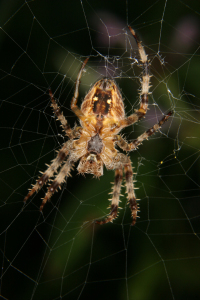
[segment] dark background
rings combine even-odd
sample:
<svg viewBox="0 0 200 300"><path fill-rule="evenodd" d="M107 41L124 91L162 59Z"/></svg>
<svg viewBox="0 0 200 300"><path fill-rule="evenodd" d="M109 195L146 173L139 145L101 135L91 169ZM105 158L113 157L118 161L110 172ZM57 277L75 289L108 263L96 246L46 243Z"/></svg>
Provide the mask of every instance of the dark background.
<svg viewBox="0 0 200 300"><path fill-rule="evenodd" d="M0 1L0 72L1 100L0 113L1 145L0 182L1 186L0 219L1 287L0 294L3 299L85 299L89 295L97 299L198 299L200 260L199 221L200 212L199 197L199 146L200 142L199 113L199 67L200 17L199 1L95 1L15 1ZM135 58L139 60L136 47L126 25L131 25L141 38L151 63L152 83L148 115L145 119L125 131L127 139L134 139L160 119L162 115L173 108L174 114L158 133L136 151L130 154L136 174L137 196L140 200L140 217L135 227L131 227L131 218L124 187L119 217L112 223L102 226L94 225L93 220L106 216L109 194L114 174L105 170L105 175L99 180L90 176L82 177L74 170L61 191L55 194L50 203L46 204L42 215L38 210L45 192L45 188L23 205L23 200L28 188L35 182L40 171L45 171L45 163L50 163L65 140L51 110L48 90L50 86L72 127L77 121L69 108L78 71L84 58L91 56L81 82L79 104L93 83L103 76L114 77L122 92L127 114L131 114L138 106L139 77L142 71L137 66Z"/></svg>

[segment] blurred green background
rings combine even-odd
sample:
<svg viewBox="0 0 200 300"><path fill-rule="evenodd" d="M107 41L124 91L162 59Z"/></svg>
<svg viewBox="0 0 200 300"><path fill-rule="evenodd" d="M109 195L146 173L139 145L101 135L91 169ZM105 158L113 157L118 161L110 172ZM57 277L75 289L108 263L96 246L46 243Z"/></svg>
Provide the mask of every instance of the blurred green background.
<svg viewBox="0 0 200 300"><path fill-rule="evenodd" d="M0 239L1 261L1 287L0 294L3 299L84 299L90 297L97 299L198 299L199 291L200 256L199 225L200 208L199 201L199 155L200 135L199 116L200 34L199 1L96 1L51 1L15 1L0 1L0 17L1 103L0 109L1 153L0 183L1 187L0 218L1 222ZM163 115L173 108L174 115L155 136L130 155L134 168L138 197L140 201L140 217L135 227L131 227L130 211L126 203L126 193L123 187L118 219L111 224L99 227L92 222L96 219L104 217L108 212L108 199L114 177L113 171L105 171L105 175L98 180L90 176L82 177L74 170L61 191L54 195L41 214L39 208L45 188L23 206L23 199L31 185L37 178L40 171L45 171L45 163L50 163L65 140L62 131L51 110L48 89L51 88L71 126L77 121L70 109L70 104L78 71L84 58L91 56L81 81L79 105L93 83L104 76L114 77L122 92L128 115L138 108L141 68L136 65L139 58L136 47L126 25L131 25L142 39L151 64L152 84L147 117L138 124L124 131L128 140L132 140L157 122Z"/></svg>

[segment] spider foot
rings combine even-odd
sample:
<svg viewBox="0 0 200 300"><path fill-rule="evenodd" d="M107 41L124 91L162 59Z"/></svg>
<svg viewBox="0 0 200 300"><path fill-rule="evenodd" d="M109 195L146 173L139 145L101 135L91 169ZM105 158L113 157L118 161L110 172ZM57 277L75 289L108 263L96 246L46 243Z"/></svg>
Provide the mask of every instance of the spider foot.
<svg viewBox="0 0 200 300"><path fill-rule="evenodd" d="M33 185L32 189L29 189L29 193L27 195L24 199L24 203L28 202L27 201L34 193L39 191L44 184L48 181L49 177L46 173L42 173L44 174L40 177L39 178L36 183L37 184Z"/></svg>
<svg viewBox="0 0 200 300"><path fill-rule="evenodd" d="M32 188L24 199L24 205L30 197L36 192L36 189L34 188Z"/></svg>
<svg viewBox="0 0 200 300"><path fill-rule="evenodd" d="M118 209L118 205L111 205L111 211L108 217L103 220L98 221L97 219L95 222L95 223L101 225L111 222L113 222L113 220L117 217Z"/></svg>
<svg viewBox="0 0 200 300"><path fill-rule="evenodd" d="M50 201L51 196L55 193L60 186L60 183L58 181L54 180L49 187L47 192L44 198L43 199L42 203L40 207L40 213L43 209L43 208L47 201Z"/></svg>
<svg viewBox="0 0 200 300"><path fill-rule="evenodd" d="M130 207L133 220L131 225L134 226L136 222L136 220L138 216L137 215L138 210L139 212L139 208L136 201L136 198L132 197L134 198L129 199L129 203Z"/></svg>

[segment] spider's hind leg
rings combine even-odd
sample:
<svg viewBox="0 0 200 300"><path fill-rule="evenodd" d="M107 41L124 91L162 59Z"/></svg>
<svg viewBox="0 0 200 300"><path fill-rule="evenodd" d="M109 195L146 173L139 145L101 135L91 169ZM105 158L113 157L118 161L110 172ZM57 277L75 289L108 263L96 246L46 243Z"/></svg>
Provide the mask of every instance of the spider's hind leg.
<svg viewBox="0 0 200 300"><path fill-rule="evenodd" d="M141 101L139 110L136 111L136 114L138 114L139 120L141 116L139 115L145 115L147 111L148 105L148 98L150 83L149 66L148 57L140 40L138 36L133 29L130 26L128 27L135 40L137 44L141 62L143 67L143 71L141 83Z"/></svg>
<svg viewBox="0 0 200 300"><path fill-rule="evenodd" d="M80 80L84 69L89 59L89 57L85 59L81 67L77 77L76 82L75 88L74 95L71 102L71 108L72 110L76 115L79 119L83 120L85 117L81 110L78 108L77 104L79 93Z"/></svg>
<svg viewBox="0 0 200 300"><path fill-rule="evenodd" d="M57 103L56 100L55 100L52 92L50 88L49 91L49 95L51 99L51 106L53 109L54 113L57 117L57 118L60 122L62 127L66 134L69 138L73 138L73 131L70 126L68 122L64 116L63 113Z"/></svg>
<svg viewBox="0 0 200 300"><path fill-rule="evenodd" d="M137 44L140 57L140 59L143 69L141 80L140 102L140 106L138 110L135 110L135 113L132 114L126 118L120 121L121 126L124 127L129 126L137 122L144 117L147 112L148 106L148 98L150 85L150 81L149 68L149 64L148 57L142 44L138 36L133 29L130 26L128 27L135 40Z"/></svg>

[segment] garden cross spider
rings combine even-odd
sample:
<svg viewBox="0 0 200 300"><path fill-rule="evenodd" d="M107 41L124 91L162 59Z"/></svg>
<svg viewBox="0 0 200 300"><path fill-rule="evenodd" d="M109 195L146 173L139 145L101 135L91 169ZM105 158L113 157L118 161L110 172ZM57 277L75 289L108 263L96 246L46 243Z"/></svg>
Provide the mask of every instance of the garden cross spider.
<svg viewBox="0 0 200 300"><path fill-rule="evenodd" d="M96 82L85 97L80 110L77 105L77 101L79 94L79 88L81 76L89 58L86 58L78 74L75 86L75 91L71 103L71 109L80 120L81 126L75 126L72 130L55 100L51 90L48 91L51 99L51 105L55 114L60 122L69 140L65 142L55 158L35 184L24 199L25 202L57 173L59 167L61 167L58 173L50 184L40 207L41 212L45 204L66 179L70 175L70 171L78 160L80 160L77 169L80 174L89 173L97 177L103 176L103 164L108 169L115 170L115 177L111 200L110 213L104 220L94 221L99 224L104 224L113 221L117 216L120 193L123 176L123 170L125 175L126 189L127 194L132 216L132 226L136 223L138 208L134 187L133 173L130 158L116 149L115 145L119 146L122 150L127 151L135 150L143 141L156 132L171 115L172 110L156 124L133 141L128 143L119 133L122 129L135 123L145 116L148 108L148 97L150 84L149 65L147 56L141 42L133 29L129 25L129 30L135 39L137 44L143 71L141 80L140 107L134 113L127 117L125 116L123 99L118 87L113 79L104 78Z"/></svg>

